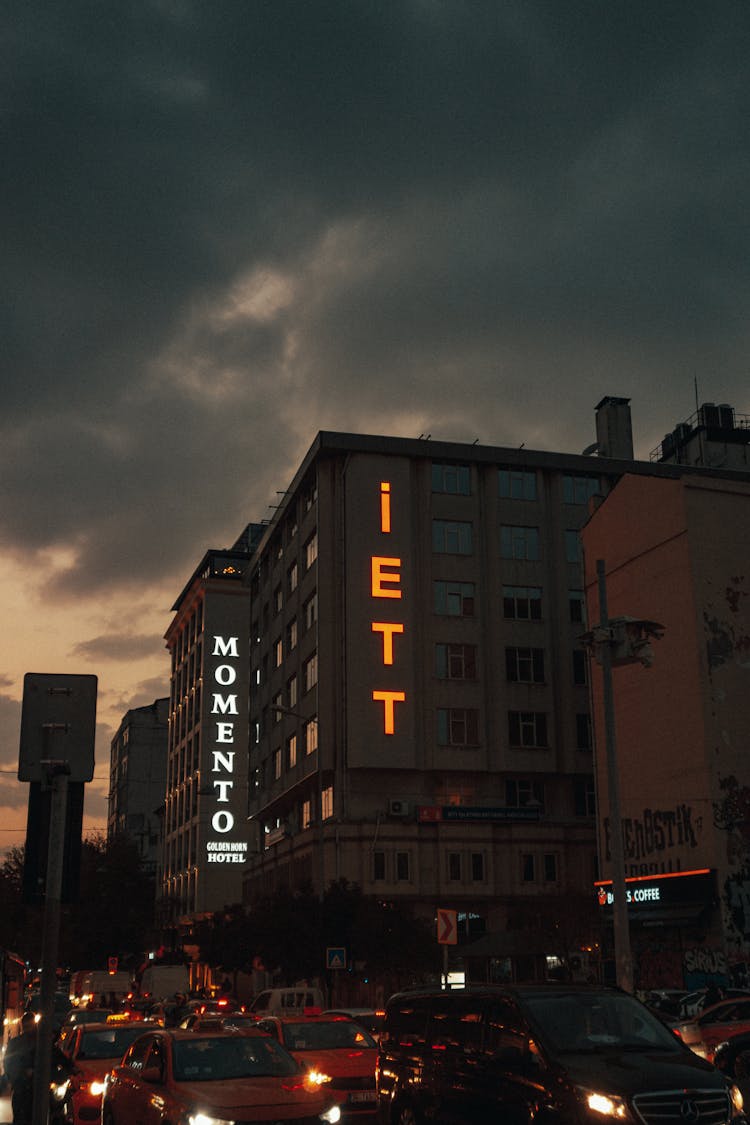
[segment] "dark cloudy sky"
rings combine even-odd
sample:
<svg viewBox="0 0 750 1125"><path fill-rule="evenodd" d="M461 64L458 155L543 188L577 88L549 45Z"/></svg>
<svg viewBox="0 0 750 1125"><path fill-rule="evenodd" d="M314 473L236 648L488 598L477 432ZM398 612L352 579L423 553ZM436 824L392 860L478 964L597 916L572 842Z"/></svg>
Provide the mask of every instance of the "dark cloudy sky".
<svg viewBox="0 0 750 1125"><path fill-rule="evenodd" d="M0 696L0 849L23 839L11 818L27 792L14 778L24 671L93 672L99 676L98 782L89 790L88 823L102 822L109 739L123 711L167 693L167 663L162 640L174 599L206 548L229 546L246 522L265 518L319 429L400 434L579 452L594 439L594 406L604 394L631 396L637 453L645 458L666 431L695 410L695 395L749 412L748 74L750 7L745 0L233 0L21 0L0 15L2 302L0 306L3 644Z"/></svg>

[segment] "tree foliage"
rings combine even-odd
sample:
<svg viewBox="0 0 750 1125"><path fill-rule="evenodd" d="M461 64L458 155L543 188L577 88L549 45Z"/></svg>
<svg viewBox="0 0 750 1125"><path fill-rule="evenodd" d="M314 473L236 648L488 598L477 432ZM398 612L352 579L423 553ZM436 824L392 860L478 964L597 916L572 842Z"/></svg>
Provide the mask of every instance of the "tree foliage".
<svg viewBox="0 0 750 1125"><path fill-rule="evenodd" d="M126 966L136 964L144 949L153 944L154 886L153 877L144 870L136 844L122 837L108 842L98 833L85 837L82 844L79 892L76 902L62 907L59 947L59 963L76 968L107 968L107 958L116 956ZM23 901L22 884L24 848L17 847L10 850L0 867L0 945L13 950L35 966L40 963L44 922L44 905L33 905Z"/></svg>
<svg viewBox="0 0 750 1125"><path fill-rule="evenodd" d="M325 973L327 948L346 948L349 962L365 974L398 982L415 980L440 971L439 952L432 927L414 916L410 908L402 903L385 902L364 894L359 886L343 880L330 884L321 900L309 885L297 890L285 888L257 898L248 909L238 906L215 914L210 924L200 927L197 935L202 959L226 972L249 971L259 965L282 983L320 978Z"/></svg>

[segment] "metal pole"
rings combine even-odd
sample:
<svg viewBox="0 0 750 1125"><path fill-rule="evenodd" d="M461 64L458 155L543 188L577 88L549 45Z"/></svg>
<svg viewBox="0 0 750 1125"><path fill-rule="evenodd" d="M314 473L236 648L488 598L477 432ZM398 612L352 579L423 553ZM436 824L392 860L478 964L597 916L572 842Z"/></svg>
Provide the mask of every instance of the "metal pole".
<svg viewBox="0 0 750 1125"><path fill-rule="evenodd" d="M609 810L613 900L613 929L617 985L629 993L633 993L633 972L627 904L618 763L617 759L612 679L612 641L605 638L600 647L603 678L603 686ZM604 560L597 560L596 567L598 582L600 624L603 634L609 629L605 568Z"/></svg>
<svg viewBox="0 0 750 1125"><path fill-rule="evenodd" d="M59 943L64 846L69 766L64 762L48 761L47 766L52 792L50 816L41 965L42 972L41 989L41 1018L37 1027L37 1044L33 1082L33 1108L32 1125L47 1125L49 1109L55 990Z"/></svg>

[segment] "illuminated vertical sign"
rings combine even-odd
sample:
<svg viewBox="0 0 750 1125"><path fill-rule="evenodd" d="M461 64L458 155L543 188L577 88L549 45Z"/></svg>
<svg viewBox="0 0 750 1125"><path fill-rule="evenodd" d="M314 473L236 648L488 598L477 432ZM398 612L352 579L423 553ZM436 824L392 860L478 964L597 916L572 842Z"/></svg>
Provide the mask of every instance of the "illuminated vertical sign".
<svg viewBox="0 0 750 1125"><path fill-rule="evenodd" d="M248 842L230 839L235 827L234 797L239 712L238 699L238 683L240 656L237 636L214 635L209 674L212 684L211 716L215 716L211 731L212 739L209 749L211 786L215 794L217 806L211 817L211 828L214 835L207 840L207 861L214 863L245 863Z"/></svg>
<svg viewBox="0 0 750 1125"><path fill-rule="evenodd" d="M403 593L401 583L402 558L383 554L373 554L370 559L371 583L371 596L374 601L401 601ZM382 666L398 666L398 649L397 638L404 634L405 628L403 621L372 620L371 625L372 632L381 635L382 643L379 647ZM372 698L375 703L382 703L383 728L385 735L394 735L396 730L396 704L406 701L405 691L373 689ZM391 534L392 498L390 482L380 482L380 533L386 535Z"/></svg>

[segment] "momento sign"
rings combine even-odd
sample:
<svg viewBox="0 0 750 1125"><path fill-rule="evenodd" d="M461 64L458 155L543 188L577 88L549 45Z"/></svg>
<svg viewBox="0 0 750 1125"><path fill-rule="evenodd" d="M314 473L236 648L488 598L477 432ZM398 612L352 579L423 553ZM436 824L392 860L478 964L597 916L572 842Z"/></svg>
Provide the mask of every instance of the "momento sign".
<svg viewBox="0 0 750 1125"><path fill-rule="evenodd" d="M210 686L211 736L207 743L209 758L209 783L215 794L216 806L211 816L210 825L211 831L206 842L206 861L215 864L243 864L247 857L247 840L239 838L237 827L240 796L236 793L238 736L243 727L240 723L240 711L245 705L240 693L242 681L241 673L244 662L240 656L239 637L214 634L212 648L208 659L207 676Z"/></svg>

